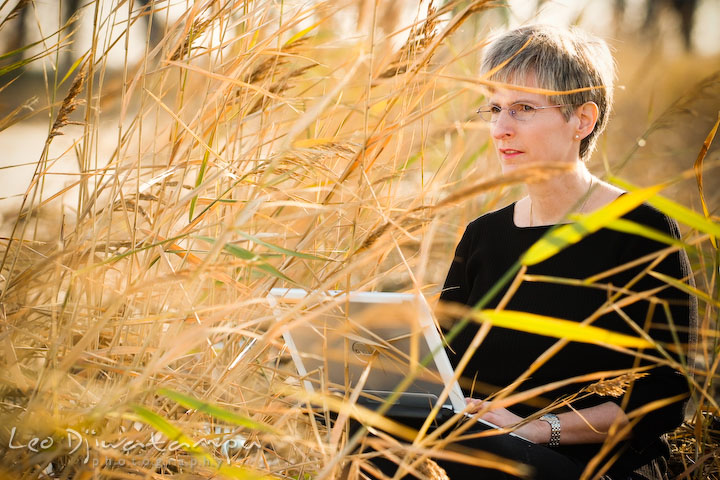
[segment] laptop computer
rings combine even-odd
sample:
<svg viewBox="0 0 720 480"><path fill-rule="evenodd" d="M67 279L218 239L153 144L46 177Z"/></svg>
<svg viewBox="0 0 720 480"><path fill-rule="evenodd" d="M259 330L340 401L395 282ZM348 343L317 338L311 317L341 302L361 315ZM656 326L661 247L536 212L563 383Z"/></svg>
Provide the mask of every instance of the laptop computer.
<svg viewBox="0 0 720 480"><path fill-rule="evenodd" d="M380 292L310 292L295 288L273 288L268 297L277 317L287 322L283 337L299 376L307 391L346 392L359 388L363 391L358 402L371 408L379 406L398 386L410 372L415 372L415 378L395 402L388 414L402 416L414 411L427 412L442 399L441 411L438 418L462 411L465 407L464 397L444 348L442 341L425 298L415 294ZM443 395L446 385L450 385L449 392Z"/></svg>

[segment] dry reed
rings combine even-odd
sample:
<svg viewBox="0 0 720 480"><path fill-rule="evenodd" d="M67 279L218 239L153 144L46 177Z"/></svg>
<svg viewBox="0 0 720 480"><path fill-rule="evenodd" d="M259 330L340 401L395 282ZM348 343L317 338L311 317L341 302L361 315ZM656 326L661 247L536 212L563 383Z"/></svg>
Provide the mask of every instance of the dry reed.
<svg viewBox="0 0 720 480"><path fill-rule="evenodd" d="M481 102L483 90L449 78L471 77L474 68L465 56L475 51L476 38L459 27L492 21L479 13L495 4L487 0L430 2L417 10L413 19L383 18L385 36L375 29L343 35L357 2L249 2L236 0L195 2L167 24L160 44L148 45L139 63L121 65L123 82L112 84L120 74L105 64L111 44L131 43L129 20L162 15L170 3L156 1L151 12L125 0L114 0L108 13L97 1L85 7L85 20L93 25L90 50L72 54L85 60L63 98L59 78L47 80L52 118L44 151L3 248L0 284L0 358L4 369L0 379L0 473L10 478L161 478L172 476L259 478L362 477L375 469L370 456L352 447L380 441L326 426L332 409L316 414L286 388L300 385L280 334L290 324L311 318L312 312L299 306L279 320L265 298L271 286L348 290L403 290L435 295L461 227L480 212L494 207L516 184L547 173L547 165L499 177L476 145L488 146L486 135L469 114L453 114L453 105ZM717 475L715 412L711 385L716 376L717 250L696 257L706 275L701 334L703 353L696 371L702 390L694 420L675 434L675 449L689 478ZM375 427L388 446L387 456L425 478L446 478L431 456L452 455L441 439L430 436L417 445L392 443L396 425L381 417ZM72 148L58 155L76 158L78 179L61 195L45 189L45 179L52 175L52 138L77 134ZM613 395L625 389L633 373L595 384L593 392ZM42 213L61 202L67 215L45 231L38 226ZM116 125L110 156L100 156L99 138L106 138L106 118ZM505 469L516 468L480 454L475 458ZM102 37L103 27L125 23L128 27ZM12 111L0 124L9 126L18 113ZM473 451L457 457L470 461ZM60 40L49 49L65 48Z"/></svg>

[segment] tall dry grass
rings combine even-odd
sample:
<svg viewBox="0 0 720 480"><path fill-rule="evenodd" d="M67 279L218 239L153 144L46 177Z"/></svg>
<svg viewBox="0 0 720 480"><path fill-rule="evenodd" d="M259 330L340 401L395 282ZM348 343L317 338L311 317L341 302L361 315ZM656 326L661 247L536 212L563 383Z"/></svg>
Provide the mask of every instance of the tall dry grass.
<svg viewBox="0 0 720 480"><path fill-rule="evenodd" d="M177 19L166 24L160 43L148 46L138 64L126 60L118 73L106 63L110 46L131 44L130 27L151 15L164 16L169 3L156 1L149 10L127 0L114 0L105 11L97 1L83 7L84 18L92 24L93 40L88 51L73 51L69 69L46 76L50 121L43 151L3 246L1 275L2 361L0 450L2 475L12 478L62 477L153 478L171 475L304 478L360 477L373 470L371 449L357 454L356 444L371 446L428 478L443 476L425 457L447 455L438 437L412 443L416 433L383 417L349 411L347 405L324 397L328 409L368 421L376 437L330 428L313 415L300 393L280 334L287 323L302 321L310 313L297 308L278 320L264 297L274 285L312 289L415 291L434 299L462 227L471 219L517 192L514 185L545 171L539 167L512 178L498 176L485 130L471 115L483 96L482 85L462 80L473 77L484 34L494 18L487 0L421 4L408 24L397 9L377 2L287 2L209 1L189 3ZM697 372L700 389L693 421L676 433L674 444L689 479L716 475L713 380L716 374L717 250L701 230L688 230L686 242L697 246L695 261L701 285L702 353ZM44 185L58 159L52 148L59 135L74 135L72 147L61 154L77 161L78 172L61 192L47 192ZM456 458L512 471L521 467L473 452ZM67 50L62 31L43 51L61 67L60 50ZM112 129L112 156L101 157L99 142ZM20 119L18 109L0 121L6 129ZM46 213L62 203L65 214L48 222ZM624 388L621 381L596 388Z"/></svg>

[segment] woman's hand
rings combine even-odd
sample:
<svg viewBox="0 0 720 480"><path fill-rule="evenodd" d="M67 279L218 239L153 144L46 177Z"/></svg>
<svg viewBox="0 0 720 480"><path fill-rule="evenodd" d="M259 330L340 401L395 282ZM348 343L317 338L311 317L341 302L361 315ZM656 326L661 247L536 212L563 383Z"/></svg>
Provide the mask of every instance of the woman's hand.
<svg viewBox="0 0 720 480"><path fill-rule="evenodd" d="M610 430L614 427L618 431L628 424L628 419L618 405L612 402L607 402L596 406L565 413L558 414L561 425L560 444L577 444L600 443L606 439ZM493 408L492 403L478 399L466 398L469 413L475 413L487 409L480 418L501 428L510 428L525 420L506 409L497 407ZM513 432L535 443L547 444L550 439L551 428L547 421L534 420L512 430Z"/></svg>
<svg viewBox="0 0 720 480"><path fill-rule="evenodd" d="M548 423L543 421L535 420L513 430L514 433L535 443L548 443L550 438L551 429ZM504 408L495 408L484 412L480 418L499 427L504 428L512 427L523 421L524 419ZM468 408L468 412L472 414L476 413L483 409L492 408L491 403L479 399L465 398Z"/></svg>

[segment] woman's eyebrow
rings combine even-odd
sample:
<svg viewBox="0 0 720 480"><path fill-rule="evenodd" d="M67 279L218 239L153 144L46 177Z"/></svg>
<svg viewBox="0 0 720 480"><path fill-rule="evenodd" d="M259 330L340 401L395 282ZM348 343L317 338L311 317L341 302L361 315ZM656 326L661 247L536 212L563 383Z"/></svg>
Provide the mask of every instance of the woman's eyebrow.
<svg viewBox="0 0 720 480"><path fill-rule="evenodd" d="M538 104L538 102L534 100L522 98L518 99L515 99L508 103L511 105L521 103L534 104L532 105ZM488 104L493 105L497 105L500 103L492 99L490 100L489 100Z"/></svg>

